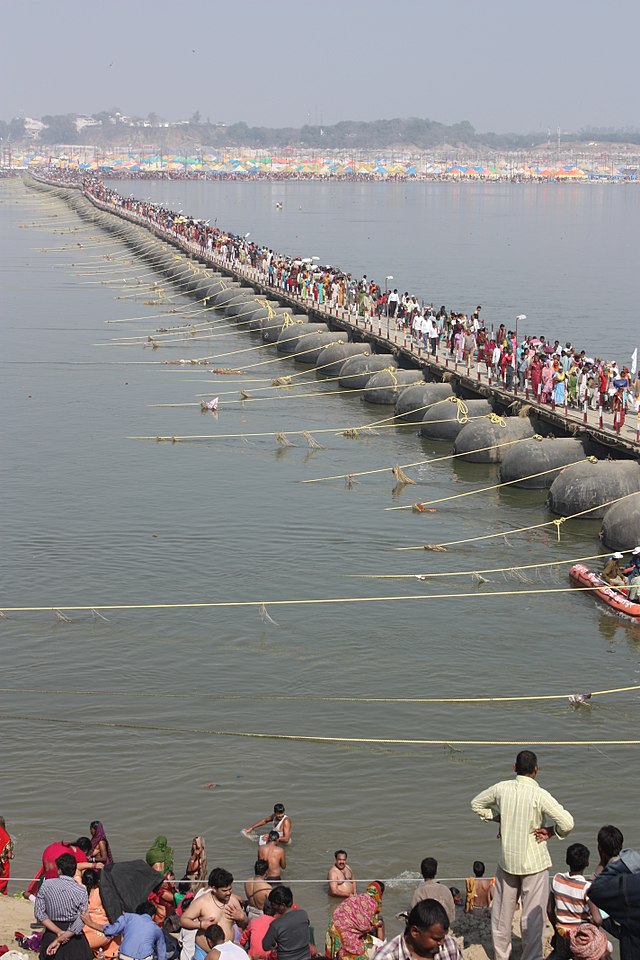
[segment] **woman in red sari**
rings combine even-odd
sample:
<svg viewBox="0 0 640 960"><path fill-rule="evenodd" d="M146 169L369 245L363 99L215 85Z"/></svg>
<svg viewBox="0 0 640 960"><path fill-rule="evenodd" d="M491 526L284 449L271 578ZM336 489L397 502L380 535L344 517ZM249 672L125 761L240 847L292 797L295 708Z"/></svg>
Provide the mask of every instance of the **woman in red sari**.
<svg viewBox="0 0 640 960"><path fill-rule="evenodd" d="M95 865L89 861L91 842L88 838L81 838L73 844L60 841L52 843L42 853L42 867L25 892L27 897L35 897L38 892L42 880L58 878L58 872L56 862L57 858L64 854L70 854L75 858L80 870L89 869Z"/></svg>
<svg viewBox="0 0 640 960"><path fill-rule="evenodd" d="M5 818L0 816L0 895L7 895L7 891L10 874L10 862L14 855L14 848L12 839L6 830Z"/></svg>

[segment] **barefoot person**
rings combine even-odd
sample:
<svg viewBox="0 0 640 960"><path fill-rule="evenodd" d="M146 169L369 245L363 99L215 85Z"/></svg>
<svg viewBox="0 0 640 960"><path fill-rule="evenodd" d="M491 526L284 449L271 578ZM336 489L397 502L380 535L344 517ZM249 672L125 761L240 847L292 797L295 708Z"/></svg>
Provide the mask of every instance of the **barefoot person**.
<svg viewBox="0 0 640 960"><path fill-rule="evenodd" d="M275 803L273 814L262 819L251 825L250 827L244 828L242 832L247 835L259 828L270 824L272 829L278 832L279 836L279 842L283 844L289 844L291 837L291 822L289 816L286 814L284 805L280 803ZM260 838L260 842L263 846L267 841L267 833Z"/></svg>
<svg viewBox="0 0 640 960"><path fill-rule="evenodd" d="M356 893L356 881L352 870L347 864L347 852L341 849L335 851L334 857L335 859L334 865L329 870L327 878L329 882L329 894L335 897L346 898Z"/></svg>
<svg viewBox="0 0 640 960"><path fill-rule="evenodd" d="M281 871L286 869L286 858L284 849L280 845L280 836L276 830L271 830L268 835L267 844L259 846L258 853L258 859L267 863L268 869L265 878L268 881L281 881Z"/></svg>
<svg viewBox="0 0 640 960"><path fill-rule="evenodd" d="M212 870L208 879L210 890L196 898L183 913L180 920L181 928L185 930L196 930L196 934L194 960L204 960L210 949L204 932L213 924L219 925L223 930L227 940L234 940L234 922L241 930L248 925L248 918L241 906L239 899L232 893L233 877L227 870L218 867Z"/></svg>

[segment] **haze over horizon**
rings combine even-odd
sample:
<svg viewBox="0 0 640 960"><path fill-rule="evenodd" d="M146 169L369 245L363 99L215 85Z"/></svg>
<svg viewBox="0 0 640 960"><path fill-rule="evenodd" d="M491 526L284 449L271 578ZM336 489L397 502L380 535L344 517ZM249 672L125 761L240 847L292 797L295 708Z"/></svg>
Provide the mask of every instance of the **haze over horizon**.
<svg viewBox="0 0 640 960"><path fill-rule="evenodd" d="M582 128L640 127L635 86L636 39L640 22L640 5L627 0L612 0L606 8L592 0L539 1L525 8L503 0L458 0L445 6L430 0L398 0L393 6L381 0L327 0L302 7L293 0L246 0L240 7L215 0L187 0L178 7L166 0L141 0L136 4L112 0L99 16L90 18L80 0L60 0L54 5L13 5L5 7L0 53L1 117L38 116L74 112L90 114L116 107L124 113L145 117L153 112L170 120L187 119L196 111L213 121L275 127L416 116L451 124L467 119L478 132L576 131Z"/></svg>

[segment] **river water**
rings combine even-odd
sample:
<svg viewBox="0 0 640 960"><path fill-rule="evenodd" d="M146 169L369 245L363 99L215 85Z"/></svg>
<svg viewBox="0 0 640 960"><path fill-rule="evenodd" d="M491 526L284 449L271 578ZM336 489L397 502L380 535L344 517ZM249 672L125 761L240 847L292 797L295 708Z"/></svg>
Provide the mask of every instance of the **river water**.
<svg viewBox="0 0 640 960"><path fill-rule="evenodd" d="M268 391L270 377L305 369L286 359L248 369L274 355L254 336L221 322L213 339L151 351L137 341L115 346L112 337L145 335L181 319L190 302L177 295L172 315L145 303L152 277L115 241L75 218L64 205L13 182L0 185L3 456L0 465L4 510L1 568L4 607L401 596L416 600L266 607L273 622L262 620L256 606L108 612L106 621L88 612L69 613L69 624L48 613L15 613L2 620L2 812L18 843L13 875L30 877L47 842L86 833L90 819L104 820L117 858L142 855L158 833L168 836L181 871L193 834L206 834L209 865L224 864L239 878L249 875L256 849L239 832L282 800L295 825L286 878L297 882L323 879L337 847L345 846L358 878L407 878L426 854L438 857L442 877L467 876L476 857L496 866L495 830L473 817L468 801L480 789L509 775L517 746L548 739L569 744L539 747L541 781L576 815L574 838L592 848L600 824L613 822L637 845L635 747L578 745L574 742L634 738L639 702L635 691L597 699L591 708L573 710L565 699L481 704L384 702L398 698L521 697L620 687L639 682L639 630L605 614L581 593L541 591L568 586L566 565L529 572L530 584L496 572L481 587L469 576L429 581L361 579L358 575L469 572L597 554L597 521L566 522L560 544L547 529L459 545L445 553L397 552L397 547L477 537L547 520L543 492L493 491L439 505L437 514L385 510L497 483L495 467L444 460L410 470L419 485L396 490L390 472L364 477L349 490L342 481L305 485L303 479L389 467L451 452L404 427L348 440L340 431L391 415L389 408L364 405L357 394L320 396L311 372L294 391ZM132 190L289 251L383 278L439 304L482 308L489 323L527 314L526 327L626 360L634 345L639 192L632 186L187 183L142 183ZM433 744L291 741L213 735L217 731L438 742ZM280 447L273 436L163 444L128 437L288 432L294 446ZM249 370L244 377L214 377L201 367L179 368L162 360L227 354L215 364ZM323 885L304 883L295 892L320 930L329 911ZM407 904L412 885L400 882L386 896L388 917ZM315 451L293 432L331 427ZM219 416L199 413L202 396L221 395ZM238 403L241 386L265 401ZM553 843L554 863L562 867L564 843ZM455 740L487 740L496 744L446 746Z"/></svg>

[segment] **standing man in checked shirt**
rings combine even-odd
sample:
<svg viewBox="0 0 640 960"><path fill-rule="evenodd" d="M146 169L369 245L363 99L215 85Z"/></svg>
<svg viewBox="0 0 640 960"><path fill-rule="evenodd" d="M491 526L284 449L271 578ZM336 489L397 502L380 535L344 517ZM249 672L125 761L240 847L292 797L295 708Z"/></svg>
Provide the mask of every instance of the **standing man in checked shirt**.
<svg viewBox="0 0 640 960"><path fill-rule="evenodd" d="M550 857L545 843L554 836L564 839L574 827L573 817L546 791L537 784L538 762L535 753L524 749L517 755L514 767L516 779L502 781L477 795L471 802L472 810L483 819L500 823L501 856L496 874L491 921L495 960L508 960L511 955L512 923L518 899L522 901L522 960L543 960L543 935L548 897Z"/></svg>
<svg viewBox="0 0 640 960"><path fill-rule="evenodd" d="M45 929L40 949L40 960L46 960L57 953L58 960L93 960L93 953L83 932L84 923L81 915L88 910L88 895L85 887L75 882L74 877L77 866L76 858L70 854L63 854L56 859L58 878L44 880L36 897L34 911L36 920L42 923Z"/></svg>

